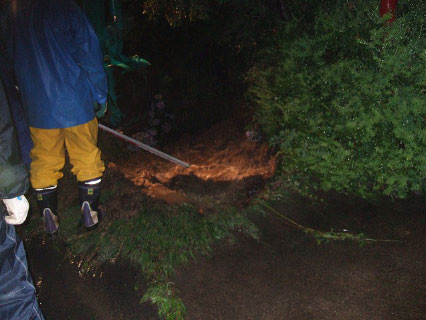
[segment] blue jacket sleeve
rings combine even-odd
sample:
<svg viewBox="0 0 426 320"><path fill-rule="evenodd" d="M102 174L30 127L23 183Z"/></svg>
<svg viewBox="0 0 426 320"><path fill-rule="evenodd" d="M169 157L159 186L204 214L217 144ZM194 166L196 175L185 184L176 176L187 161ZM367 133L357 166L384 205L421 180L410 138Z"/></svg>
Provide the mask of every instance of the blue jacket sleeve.
<svg viewBox="0 0 426 320"><path fill-rule="evenodd" d="M73 36L74 44L76 49L74 58L77 62L84 72L86 72L92 88L92 93L98 103L105 103L107 99L108 86L105 71L103 65L103 58L99 40L93 28L84 13L77 5L73 4L70 8L68 18L70 19L71 29Z"/></svg>
<svg viewBox="0 0 426 320"><path fill-rule="evenodd" d="M28 120L24 113L20 98L16 88L16 81L13 68L13 59L11 54L13 51L13 41L10 15L5 7L3 10L8 12L2 12L0 19L0 72L3 82L5 93L7 97L12 117L14 121L22 158L25 165L29 168L31 163L30 152L33 146L30 134Z"/></svg>

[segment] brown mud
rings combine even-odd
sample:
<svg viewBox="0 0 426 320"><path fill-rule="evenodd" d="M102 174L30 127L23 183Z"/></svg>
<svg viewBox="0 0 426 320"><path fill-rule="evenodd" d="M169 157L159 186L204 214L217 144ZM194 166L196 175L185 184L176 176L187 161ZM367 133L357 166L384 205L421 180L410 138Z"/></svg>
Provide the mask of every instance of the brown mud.
<svg viewBox="0 0 426 320"><path fill-rule="evenodd" d="M244 205L260 190L275 172L276 160L264 143L258 143L248 139L242 122L231 119L219 123L202 133L194 135L187 134L173 144L164 146L164 152L191 165L188 169L141 150L128 155L125 161L121 160L116 164L110 163L110 167L116 168L137 186L141 187L146 194L154 198L163 200L170 204L176 204L187 202L200 205L202 211L215 204Z"/></svg>

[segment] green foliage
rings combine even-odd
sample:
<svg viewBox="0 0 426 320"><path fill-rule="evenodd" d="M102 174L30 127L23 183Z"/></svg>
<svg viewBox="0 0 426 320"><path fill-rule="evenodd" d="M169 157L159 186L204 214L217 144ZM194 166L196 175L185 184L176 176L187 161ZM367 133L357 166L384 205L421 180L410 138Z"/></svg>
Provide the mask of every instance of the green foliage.
<svg viewBox="0 0 426 320"><path fill-rule="evenodd" d="M164 16L164 17L171 26L179 24L184 20L194 21L197 20L203 20L207 19L208 15L209 9L208 1L204 0L200 0L196 1L192 0L144 0L143 3L143 13L147 15L151 18L156 18L160 16Z"/></svg>
<svg viewBox="0 0 426 320"><path fill-rule="evenodd" d="M307 234L312 236L316 239L317 243L318 244L327 243L330 241L347 241L345 240L353 241L359 243L360 246L364 246L366 242L366 237L364 234L360 233L355 235L351 233L343 232L334 232L333 230L329 232L322 232L315 230L309 229L309 228L304 232Z"/></svg>
<svg viewBox="0 0 426 320"><path fill-rule="evenodd" d="M404 1L403 7L398 8L398 17L392 25L385 23L386 17L380 19L376 2L354 1L337 1L332 4L324 3L316 8L309 7L311 21L294 17L281 31L281 37L277 46L264 51L265 58L253 67L249 75L250 95L256 105L255 116L257 122L273 145L279 149L283 157L283 166L286 170L313 178L316 188L356 194L367 197L380 193L396 197L405 197L409 192L421 190L426 178L426 72L426 22L426 4L415 1Z"/></svg>
<svg viewBox="0 0 426 320"><path fill-rule="evenodd" d="M186 312L186 309L182 301L177 296L176 290L171 282L162 282L158 283L154 282L154 283L146 292L140 302L145 302L150 301L154 304L158 306L158 314L163 317L167 320L183 320Z"/></svg>

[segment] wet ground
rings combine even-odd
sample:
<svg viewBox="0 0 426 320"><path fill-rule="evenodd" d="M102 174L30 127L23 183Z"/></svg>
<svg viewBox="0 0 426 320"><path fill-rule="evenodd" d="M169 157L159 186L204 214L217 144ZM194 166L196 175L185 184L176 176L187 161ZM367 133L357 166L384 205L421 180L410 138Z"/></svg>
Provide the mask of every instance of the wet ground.
<svg viewBox="0 0 426 320"><path fill-rule="evenodd" d="M399 239L399 242L371 242L361 246L353 241L335 242L318 245L314 239L282 223L280 219L268 218L257 220L262 231L261 242L241 237L237 242L219 244L210 258L205 258L182 269L178 274L176 282L188 310L188 319L263 319L267 320L296 319L426 319L426 222L424 201L417 199L411 203L403 202L399 211L392 206L365 207L339 199L323 214L302 206L283 206L278 209L292 218L301 220L307 225L325 230L333 228L353 232L363 232L376 239Z"/></svg>
<svg viewBox="0 0 426 320"><path fill-rule="evenodd" d="M175 282L187 309L187 319L203 320L214 319L234 320L241 319L426 319L426 200L419 196L400 202L384 202L373 205L357 199L327 194L327 207L314 206L307 200L295 195L276 204L273 209L307 227L325 231L331 230L355 234L364 233L369 239L394 241L370 241L361 246L359 242L347 241L318 244L313 237L287 225L276 214L255 218L262 235L259 242L238 233L231 239L215 244L210 257L202 257L178 270ZM217 205L232 205L243 207L262 189L275 170L275 159L264 145L247 139L244 128L231 121L219 124L197 136L186 136L172 146L165 146L163 151L192 164L191 169L184 169L143 152L125 151L122 158L109 162L108 171L123 175L130 182L126 192L118 194L117 203L125 199L129 214L135 214L140 193L169 204L187 202L197 205L202 213ZM135 268L122 261L104 266L94 276L80 276L78 265L64 255L64 244L47 242L42 235L28 241L27 250L31 267L39 292L39 300L47 319L156 319L156 310L148 304L140 304L139 300L143 294L143 282Z"/></svg>
<svg viewBox="0 0 426 320"><path fill-rule="evenodd" d="M53 240L41 234L29 242L26 248L30 267L38 292L38 300L46 319L75 320L116 320L139 319L153 320L158 319L156 309L148 303L139 303L143 293L143 279L141 279L137 268L121 261L105 265L99 270L91 274L82 274L78 261L64 254L66 250L65 244L58 238Z"/></svg>

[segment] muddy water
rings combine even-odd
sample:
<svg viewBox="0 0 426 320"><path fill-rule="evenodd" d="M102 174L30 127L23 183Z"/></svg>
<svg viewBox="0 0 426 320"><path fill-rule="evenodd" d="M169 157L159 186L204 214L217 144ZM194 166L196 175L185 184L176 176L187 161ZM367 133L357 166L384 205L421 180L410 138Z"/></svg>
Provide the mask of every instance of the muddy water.
<svg viewBox="0 0 426 320"><path fill-rule="evenodd" d="M151 305L146 303L142 304L139 301L143 294L143 287L140 276L136 268L121 261L106 265L96 272L95 277L93 274L82 276L76 263L72 263L64 254L66 250L65 245L58 239L53 241L43 236L39 236L26 243L28 260L33 277L38 290L38 297L41 308L47 320L63 320L67 319L78 320L113 320L158 319L156 309Z"/></svg>
<svg viewBox="0 0 426 320"><path fill-rule="evenodd" d="M271 152L266 144L247 139L243 124L230 119L216 124L204 132L197 135L182 137L178 142L164 147L163 151L191 164L189 168L185 168L167 161L160 159L156 156L142 151L128 154L116 163L109 163L109 170L117 169L128 179L143 190L150 197L163 200L170 204L189 202L207 210L211 205L228 204L239 206L246 203L251 196L264 186L266 181L274 175L276 168L276 157Z"/></svg>

